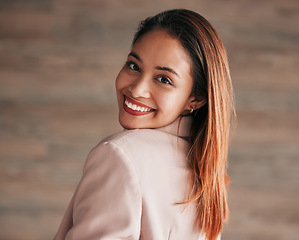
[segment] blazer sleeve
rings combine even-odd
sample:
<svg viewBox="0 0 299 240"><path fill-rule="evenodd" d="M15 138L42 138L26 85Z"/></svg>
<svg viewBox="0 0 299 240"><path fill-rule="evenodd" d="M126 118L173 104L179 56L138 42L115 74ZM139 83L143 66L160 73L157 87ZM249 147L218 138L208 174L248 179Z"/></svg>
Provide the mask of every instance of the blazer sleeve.
<svg viewBox="0 0 299 240"><path fill-rule="evenodd" d="M133 165L123 151L116 145L112 143L104 142L91 151L86 161L83 172L83 176L76 191L73 201L73 224L71 228L67 233L65 239L69 240L86 239L99 239L103 240L114 239L139 239L141 220L141 194L137 176Z"/></svg>

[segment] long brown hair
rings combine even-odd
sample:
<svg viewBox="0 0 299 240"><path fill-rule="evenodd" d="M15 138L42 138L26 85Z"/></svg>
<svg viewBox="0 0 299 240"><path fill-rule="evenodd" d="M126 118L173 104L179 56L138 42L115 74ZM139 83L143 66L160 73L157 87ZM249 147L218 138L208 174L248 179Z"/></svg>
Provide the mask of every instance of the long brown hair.
<svg viewBox="0 0 299 240"><path fill-rule="evenodd" d="M224 221L228 218L227 191L228 178L227 173L227 154L231 127L235 114L233 98L233 92L226 52L220 37L210 23L203 17L197 13L184 9L176 9L163 12L153 17L149 17L141 23L133 41L133 46L144 34L156 29L163 29L179 40L192 60L193 66L192 65L194 83L192 94L194 96L206 100L206 104L192 113L193 119L191 129L191 148L189 152L188 158L192 172L192 179L190 188L189 199L183 203L196 202L197 212L196 223L205 234L208 240L214 240L222 231Z"/></svg>

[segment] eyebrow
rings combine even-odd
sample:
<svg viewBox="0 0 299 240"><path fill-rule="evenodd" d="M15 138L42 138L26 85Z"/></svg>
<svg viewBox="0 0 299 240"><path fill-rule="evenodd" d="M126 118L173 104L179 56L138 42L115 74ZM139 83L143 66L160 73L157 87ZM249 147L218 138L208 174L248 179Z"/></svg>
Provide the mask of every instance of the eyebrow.
<svg viewBox="0 0 299 240"><path fill-rule="evenodd" d="M162 67L159 66L155 67L155 69L165 71L167 71L174 74L180 78L181 78L180 75L171 68L167 67Z"/></svg>
<svg viewBox="0 0 299 240"><path fill-rule="evenodd" d="M140 57L139 57L137 53L136 55L136 53L131 51L128 55L129 56L131 56L135 58L142 63L142 61Z"/></svg>
<svg viewBox="0 0 299 240"><path fill-rule="evenodd" d="M167 71L174 74L180 78L181 78L179 74L175 71L174 70L174 69L167 67L158 66L156 67L155 68L155 69L165 71ZM142 63L142 61L140 57L139 58L138 54L132 51L132 52L129 53L128 56L131 56L135 58Z"/></svg>

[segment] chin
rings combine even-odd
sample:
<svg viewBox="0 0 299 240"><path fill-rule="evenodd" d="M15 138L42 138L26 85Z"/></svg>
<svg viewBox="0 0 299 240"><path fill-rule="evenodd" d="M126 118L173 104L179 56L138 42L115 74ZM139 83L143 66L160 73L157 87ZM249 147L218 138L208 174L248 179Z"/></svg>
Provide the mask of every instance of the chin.
<svg viewBox="0 0 299 240"><path fill-rule="evenodd" d="M133 129L137 129L141 127L138 127L138 124L134 124L131 120L131 122L126 120L124 120L120 118L119 119L119 124L125 129L131 130Z"/></svg>
<svg viewBox="0 0 299 240"><path fill-rule="evenodd" d="M121 126L125 129L130 130L135 129L137 129L130 126L125 124L123 124L120 122L119 122Z"/></svg>
<svg viewBox="0 0 299 240"><path fill-rule="evenodd" d="M145 123L146 122L141 120L135 121L130 120L130 121L126 119L126 120L119 118L119 122L121 126L125 129L129 130L138 129L148 129L155 128L155 126L152 126Z"/></svg>

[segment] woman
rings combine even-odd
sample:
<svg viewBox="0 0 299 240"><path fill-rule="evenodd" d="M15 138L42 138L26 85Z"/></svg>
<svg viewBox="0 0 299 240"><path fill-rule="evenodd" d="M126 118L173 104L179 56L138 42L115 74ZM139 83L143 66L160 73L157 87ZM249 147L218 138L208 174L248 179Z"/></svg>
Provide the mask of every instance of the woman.
<svg viewBox="0 0 299 240"><path fill-rule="evenodd" d="M116 80L116 87L119 109L119 121L126 131L111 136L100 142L90 153L85 164L83 176L69 206L55 239L189 239L205 239L212 240L220 238L224 222L228 214L226 189L227 185L226 162L231 121L234 114L231 83L226 53L219 36L209 22L197 13L179 8L161 13L142 22L136 34L127 60Z"/></svg>

